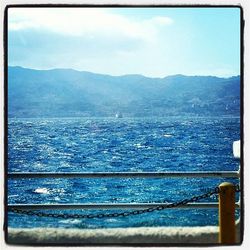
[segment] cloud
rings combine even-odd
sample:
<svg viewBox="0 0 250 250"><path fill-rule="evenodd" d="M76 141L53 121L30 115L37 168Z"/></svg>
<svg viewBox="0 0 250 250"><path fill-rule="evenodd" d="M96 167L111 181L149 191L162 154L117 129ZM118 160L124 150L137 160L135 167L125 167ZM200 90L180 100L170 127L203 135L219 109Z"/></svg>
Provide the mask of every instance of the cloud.
<svg viewBox="0 0 250 250"><path fill-rule="evenodd" d="M8 12L8 65L18 65L26 67L41 69L63 67L117 75L129 73L139 73L150 76L164 76L170 74L209 74L228 75L238 71L240 58L239 51L240 45L239 16L227 17L225 22L224 15L214 15L213 7L209 9L209 15L204 15L203 10L195 11L191 9L132 8L44 8L40 7L32 8L19 8L9 7ZM214 16L216 20L212 20L210 16Z"/></svg>
<svg viewBox="0 0 250 250"><path fill-rule="evenodd" d="M158 16L146 19L132 19L124 15L112 13L110 9L104 8L11 8L9 11L9 22L8 27L10 31L17 31L30 29L43 31L44 30L71 36L82 36L92 38L103 36L118 36L149 41L155 38L158 33L158 29L172 24L173 20L168 17L162 16Z"/></svg>

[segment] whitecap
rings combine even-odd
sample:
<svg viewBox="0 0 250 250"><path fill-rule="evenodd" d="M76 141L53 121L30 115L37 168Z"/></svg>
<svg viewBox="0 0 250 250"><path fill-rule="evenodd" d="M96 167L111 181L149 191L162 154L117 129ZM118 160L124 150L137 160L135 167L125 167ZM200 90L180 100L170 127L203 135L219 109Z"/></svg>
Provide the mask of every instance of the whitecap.
<svg viewBox="0 0 250 250"><path fill-rule="evenodd" d="M173 136L170 134L164 134L163 136L168 138Z"/></svg>
<svg viewBox="0 0 250 250"><path fill-rule="evenodd" d="M117 222L118 220L113 218L109 218L105 220L108 222Z"/></svg>
<svg viewBox="0 0 250 250"><path fill-rule="evenodd" d="M117 160L121 158L120 156L114 156L113 155L112 160Z"/></svg>
<svg viewBox="0 0 250 250"><path fill-rule="evenodd" d="M8 195L8 198L15 197L19 196L17 195Z"/></svg>
<svg viewBox="0 0 250 250"><path fill-rule="evenodd" d="M53 193L65 193L66 192L64 188L60 188L58 189L52 189L53 191Z"/></svg>
<svg viewBox="0 0 250 250"><path fill-rule="evenodd" d="M34 193L43 194L49 194L50 193L48 189L46 188L38 188L34 190Z"/></svg>
<svg viewBox="0 0 250 250"><path fill-rule="evenodd" d="M68 224L77 224L81 223L81 220L77 219L67 219L66 220L62 220L58 221L61 223Z"/></svg>
<svg viewBox="0 0 250 250"><path fill-rule="evenodd" d="M44 167L44 164L43 164L39 162L35 162L34 165L35 168L40 168Z"/></svg>

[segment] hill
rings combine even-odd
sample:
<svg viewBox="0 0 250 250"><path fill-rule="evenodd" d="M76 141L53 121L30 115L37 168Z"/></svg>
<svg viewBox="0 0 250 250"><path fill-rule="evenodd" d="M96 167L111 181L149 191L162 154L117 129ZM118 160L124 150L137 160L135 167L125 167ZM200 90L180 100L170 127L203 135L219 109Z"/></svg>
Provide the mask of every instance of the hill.
<svg viewBox="0 0 250 250"><path fill-rule="evenodd" d="M36 70L19 67L8 67L8 113L9 117L72 117L81 116L85 117L90 116L114 116L116 112L122 112L124 116L132 117L149 116L192 115L240 115L240 77L222 78L210 76L192 76L176 75L163 78L151 78L139 75L112 76L68 69Z"/></svg>

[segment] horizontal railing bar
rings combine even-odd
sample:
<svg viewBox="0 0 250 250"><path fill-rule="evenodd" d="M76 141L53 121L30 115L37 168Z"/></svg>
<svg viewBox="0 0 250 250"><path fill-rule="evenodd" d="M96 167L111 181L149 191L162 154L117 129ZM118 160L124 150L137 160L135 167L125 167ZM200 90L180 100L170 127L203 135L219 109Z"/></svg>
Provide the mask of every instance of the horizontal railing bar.
<svg viewBox="0 0 250 250"><path fill-rule="evenodd" d="M91 204L86 203L84 204L10 204L9 203L8 208L14 209L35 210L47 210L51 209L53 210L58 209L62 210L67 209L125 209L146 208L150 208L158 206L166 207L171 203L89 203ZM193 208L197 209L202 208L218 208L218 203L211 202L209 203L189 203L175 207L173 208ZM239 203L235 203L236 208L240 207Z"/></svg>
<svg viewBox="0 0 250 250"><path fill-rule="evenodd" d="M177 177L198 178L219 177L224 178L239 178L240 176L238 171L205 171L201 172L71 172L73 173L67 172L21 172L13 173L15 172L8 173L8 178L126 178L162 178L169 177L173 178Z"/></svg>

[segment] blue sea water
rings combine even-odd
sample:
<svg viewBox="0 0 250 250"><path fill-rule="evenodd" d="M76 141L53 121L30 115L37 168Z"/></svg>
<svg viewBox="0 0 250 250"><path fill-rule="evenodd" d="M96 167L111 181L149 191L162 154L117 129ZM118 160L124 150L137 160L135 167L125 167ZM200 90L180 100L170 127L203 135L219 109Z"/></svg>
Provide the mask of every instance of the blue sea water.
<svg viewBox="0 0 250 250"><path fill-rule="evenodd" d="M168 171L205 171L238 170L239 162L233 157L232 148L232 143L240 138L240 117L169 117L167 118L124 118L120 119L108 118L12 119L8 120L8 172L15 172L120 172L129 171L133 172ZM238 182L234 179L210 178L159 178L141 179L137 178L119 179L114 178L90 179L8 179L8 204L71 203L102 203L157 202L165 200L172 202L203 193L225 181ZM8 217L8 227L28 227L98 228L115 227L169 226L185 226L218 225L218 209L166 209L161 211L126 217L94 219L59 219L22 215L9 212ZM60 211L55 212L73 214L120 212L121 210L84 210ZM216 201L218 197L214 196L204 201Z"/></svg>

